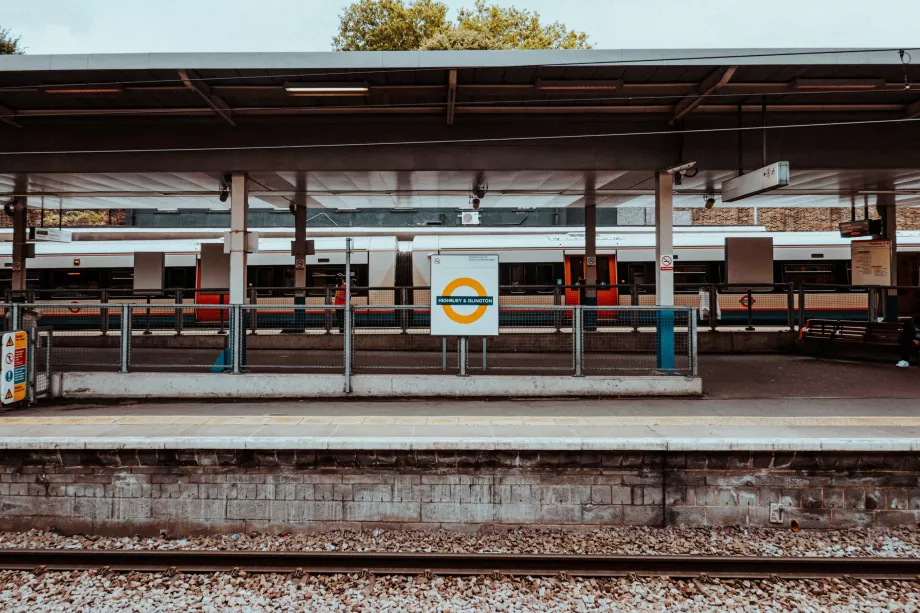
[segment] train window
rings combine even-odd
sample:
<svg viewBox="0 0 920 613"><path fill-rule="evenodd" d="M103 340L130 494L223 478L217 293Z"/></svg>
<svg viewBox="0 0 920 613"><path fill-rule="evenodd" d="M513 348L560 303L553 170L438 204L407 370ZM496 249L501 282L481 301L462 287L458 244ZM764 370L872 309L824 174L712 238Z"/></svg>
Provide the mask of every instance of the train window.
<svg viewBox="0 0 920 613"><path fill-rule="evenodd" d="M188 287L187 282L187 273L185 268L177 267L166 268L166 283L165 285L166 289L184 289Z"/></svg>
<svg viewBox="0 0 920 613"><path fill-rule="evenodd" d="M555 284L555 277L552 264L538 264L536 267L536 285L551 285Z"/></svg>
<svg viewBox="0 0 920 613"><path fill-rule="evenodd" d="M703 284L708 283L708 268L705 264L699 265L675 264L674 271L674 284L680 284L684 283L689 284Z"/></svg>
<svg viewBox="0 0 920 613"><path fill-rule="evenodd" d="M571 257L569 261L570 265L570 283L574 285L584 278L584 258L579 256L580 257Z"/></svg>
<svg viewBox="0 0 920 613"><path fill-rule="evenodd" d="M596 281L599 286L601 284L610 285L610 259L605 256L598 256L596 260L597 261L596 272L597 277Z"/></svg>
<svg viewBox="0 0 920 613"><path fill-rule="evenodd" d="M509 267L510 277L510 285L526 285L526 269L524 264L513 264Z"/></svg>
<svg viewBox="0 0 920 613"><path fill-rule="evenodd" d="M783 264L783 277L782 281L785 283L804 284L834 284L835 277L832 263L826 264Z"/></svg>

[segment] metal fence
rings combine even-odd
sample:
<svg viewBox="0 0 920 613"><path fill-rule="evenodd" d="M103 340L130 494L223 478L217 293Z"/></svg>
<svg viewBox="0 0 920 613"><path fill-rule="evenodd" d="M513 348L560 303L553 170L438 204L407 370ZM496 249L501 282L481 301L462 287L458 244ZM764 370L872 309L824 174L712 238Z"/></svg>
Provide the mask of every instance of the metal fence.
<svg viewBox="0 0 920 613"><path fill-rule="evenodd" d="M123 304L82 303L77 314L67 306L39 304L15 305L20 327L54 329L54 343L47 342L48 358L56 371L270 372L399 374L417 372L459 374L495 373L562 374L695 374L695 320L693 308L530 305L509 305L500 322L500 336L484 338L437 337L430 334L430 312L418 305L277 305L172 304L154 306ZM100 331L99 318L109 321L105 335ZM661 353L672 356L662 364Z"/></svg>

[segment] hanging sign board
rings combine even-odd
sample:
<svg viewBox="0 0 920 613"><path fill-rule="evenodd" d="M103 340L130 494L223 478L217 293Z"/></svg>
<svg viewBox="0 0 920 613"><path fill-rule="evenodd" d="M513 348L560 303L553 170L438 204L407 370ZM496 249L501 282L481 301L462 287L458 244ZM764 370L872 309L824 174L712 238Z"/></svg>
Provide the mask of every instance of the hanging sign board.
<svg viewBox="0 0 920 613"><path fill-rule="evenodd" d="M27 374L27 334L24 330L2 334L2 368L0 372L2 376L2 383L0 383L0 398L3 404L8 404L20 401L26 398Z"/></svg>
<svg viewBox="0 0 920 613"><path fill-rule="evenodd" d="M72 231L56 228L31 228L30 232L32 240L41 241L66 242L72 242Z"/></svg>
<svg viewBox="0 0 920 613"><path fill-rule="evenodd" d="M431 336L497 336L499 325L499 308L498 255L482 255L439 254L431 256Z"/></svg>
<svg viewBox="0 0 920 613"><path fill-rule="evenodd" d="M891 244L889 240L869 240L867 241L852 241L851 246L851 255L852 285L861 286L891 286Z"/></svg>
<svg viewBox="0 0 920 613"><path fill-rule="evenodd" d="M722 201L727 203L736 201L784 186L789 185L789 162L782 161L722 182Z"/></svg>

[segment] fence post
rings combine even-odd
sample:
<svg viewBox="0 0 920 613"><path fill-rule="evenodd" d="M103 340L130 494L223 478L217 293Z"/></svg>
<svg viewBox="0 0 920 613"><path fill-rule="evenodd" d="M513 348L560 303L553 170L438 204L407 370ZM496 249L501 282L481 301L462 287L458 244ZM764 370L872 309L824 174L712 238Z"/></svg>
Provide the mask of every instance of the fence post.
<svg viewBox="0 0 920 613"><path fill-rule="evenodd" d="M28 330L27 357L27 404L32 405L35 401L36 370L35 361L35 347L38 340L38 329L34 327Z"/></svg>
<svg viewBox="0 0 920 613"><path fill-rule="evenodd" d="M344 393L351 393L351 385L353 341L353 335L351 311L352 308L350 304L343 305L344 329Z"/></svg>
<svg viewBox="0 0 920 613"><path fill-rule="evenodd" d="M410 315L410 311L407 307L408 303L408 291L406 287L399 288L400 296L400 301L402 308L396 311L399 315L399 323L402 335L407 333L408 323Z"/></svg>
<svg viewBox="0 0 920 613"><path fill-rule="evenodd" d="M794 289L792 285L787 285L787 322L791 332L795 332L795 318L794 311L795 307L794 302Z"/></svg>
<svg viewBox="0 0 920 613"><path fill-rule="evenodd" d="M697 317L696 309L692 309L688 314L689 320L689 324L688 328L689 334L689 352L691 376L698 376L698 340Z"/></svg>
<svg viewBox="0 0 920 613"><path fill-rule="evenodd" d="M561 296L560 287L558 284L553 286L553 303L556 308L553 315L555 331L557 333L561 332L564 316L564 311L558 308L561 306Z"/></svg>
<svg viewBox="0 0 920 613"><path fill-rule="evenodd" d="M325 334L331 334L331 329L332 321L334 310L330 310L327 306L331 304L330 295L330 287L325 285L324 290L324 305L328 308L324 308L325 330Z"/></svg>
<svg viewBox="0 0 920 613"><path fill-rule="evenodd" d="M257 334L258 318L258 311L254 309L250 311L250 332L253 336ZM257 291L255 287L250 289L250 305L257 305ZM296 305L295 308L295 321L296 319Z"/></svg>
<svg viewBox="0 0 920 613"><path fill-rule="evenodd" d="M442 370L445 371L447 370L447 338L442 336Z"/></svg>
<svg viewBox="0 0 920 613"><path fill-rule="evenodd" d="M11 306L11 326L10 331L18 330L20 326L20 315L21 315L19 303L13 302Z"/></svg>
<svg viewBox="0 0 920 613"><path fill-rule="evenodd" d="M798 298L798 304L799 330L804 329L806 324L806 289L804 284L800 283L798 290L799 297Z"/></svg>
<svg viewBox="0 0 920 613"><path fill-rule="evenodd" d="M130 351L132 331L132 313L130 304L122 304L121 313L121 348L120 352L121 362L121 372L126 374L129 370L130 362Z"/></svg>
<svg viewBox="0 0 920 613"><path fill-rule="evenodd" d="M639 291L638 284L632 283L630 287L631 306L639 306ZM639 324L640 318L637 310L631 310L631 320L634 334L639 332Z"/></svg>
<svg viewBox="0 0 920 613"><path fill-rule="evenodd" d="M225 314L222 308L218 308L219 316L219 327L218 334L225 334ZM220 292L218 294L218 305L224 305L223 301L224 293Z"/></svg>
<svg viewBox="0 0 920 613"><path fill-rule="evenodd" d="M101 333L104 337L107 335L109 328L109 323L108 318L109 314L109 310L106 306L100 309L101 319ZM101 295L101 302L106 305L109 301L108 290L102 290Z"/></svg>
<svg viewBox="0 0 920 613"><path fill-rule="evenodd" d="M487 368L487 337L483 336L482 339L482 369L484 372Z"/></svg>
<svg viewBox="0 0 920 613"><path fill-rule="evenodd" d="M582 332L583 324L581 305L573 308L573 331L574 337L573 342L575 373L575 377L583 377L583 336Z"/></svg>
<svg viewBox="0 0 920 613"><path fill-rule="evenodd" d="M177 336L181 335L184 325L184 309L182 308L183 302L183 296L182 291L180 288L176 293L175 303L178 305L175 311L174 325Z"/></svg>
<svg viewBox="0 0 920 613"><path fill-rule="evenodd" d="M468 351L467 342L467 337L463 336L458 338L459 364L459 376L463 377L467 377L467 355Z"/></svg>
<svg viewBox="0 0 920 613"><path fill-rule="evenodd" d="M749 288L746 295L747 297L747 327L744 329L747 331L754 331L755 329L753 325L753 300L752 293Z"/></svg>
<svg viewBox="0 0 920 613"><path fill-rule="evenodd" d="M231 355L232 371L235 375L241 373L242 355L242 337L244 333L241 324L241 305L231 305L229 309L229 336Z"/></svg>
<svg viewBox="0 0 920 613"><path fill-rule="evenodd" d="M714 284L710 284L709 299L709 318L710 330L714 332L717 330L719 310L718 303L718 285L713 283Z"/></svg>

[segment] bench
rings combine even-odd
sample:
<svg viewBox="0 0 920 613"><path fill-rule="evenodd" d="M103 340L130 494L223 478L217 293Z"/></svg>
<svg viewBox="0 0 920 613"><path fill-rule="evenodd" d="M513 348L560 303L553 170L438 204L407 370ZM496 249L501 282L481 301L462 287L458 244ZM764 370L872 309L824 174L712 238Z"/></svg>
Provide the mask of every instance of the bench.
<svg viewBox="0 0 920 613"><path fill-rule="evenodd" d="M806 346L817 346L822 355L832 348L843 353L880 353L886 349L897 349L904 324L893 322L871 322L828 320L810 320L802 332L802 339Z"/></svg>

